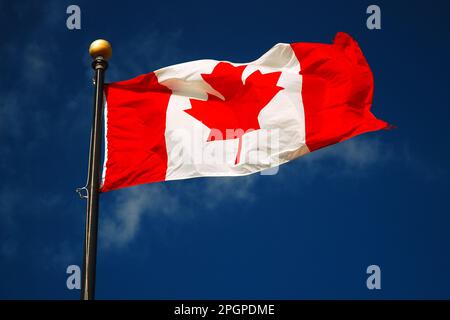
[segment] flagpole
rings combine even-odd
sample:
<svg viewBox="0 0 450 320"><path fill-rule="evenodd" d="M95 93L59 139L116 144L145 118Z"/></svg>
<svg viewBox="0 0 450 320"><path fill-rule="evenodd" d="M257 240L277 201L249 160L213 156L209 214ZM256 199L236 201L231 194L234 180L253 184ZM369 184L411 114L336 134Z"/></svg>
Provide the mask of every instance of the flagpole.
<svg viewBox="0 0 450 320"><path fill-rule="evenodd" d="M92 66L95 72L95 90L93 114L90 143L87 190L87 203L85 233L84 251L82 275L81 300L93 300L95 296L96 260L97 248L98 215L99 207L100 171L102 132L103 104L103 95L104 73L108 66L107 60L111 57L112 51L111 46L108 41L102 40L96 40L90 45L89 52L93 59Z"/></svg>

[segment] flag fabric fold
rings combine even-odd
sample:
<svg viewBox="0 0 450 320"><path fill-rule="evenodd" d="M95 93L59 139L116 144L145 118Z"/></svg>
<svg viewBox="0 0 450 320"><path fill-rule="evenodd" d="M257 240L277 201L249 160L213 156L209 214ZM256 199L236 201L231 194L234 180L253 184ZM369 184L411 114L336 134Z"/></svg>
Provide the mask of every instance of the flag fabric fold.
<svg viewBox="0 0 450 320"><path fill-rule="evenodd" d="M363 133L388 128L388 124L376 118L371 112L374 85L372 72L356 41L347 34L338 32L332 44L307 43L277 44L257 60L249 63L232 63L227 61L201 60L171 66L129 80L107 84L105 88L105 151L101 191L105 192L124 187L153 182L207 176L234 176L245 175L274 167L313 151Z"/></svg>

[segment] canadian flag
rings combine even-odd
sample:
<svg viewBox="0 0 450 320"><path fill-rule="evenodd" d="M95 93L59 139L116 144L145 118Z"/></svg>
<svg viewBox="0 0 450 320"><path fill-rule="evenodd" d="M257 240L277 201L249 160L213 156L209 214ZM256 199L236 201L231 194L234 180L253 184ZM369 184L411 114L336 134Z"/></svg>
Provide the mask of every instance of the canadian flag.
<svg viewBox="0 0 450 320"><path fill-rule="evenodd" d="M347 34L338 32L332 44L305 43L277 44L261 57L251 63L236 63L212 60L200 60L171 66L125 81L107 84L105 88L105 153L101 188L103 192L144 183L207 176L237 176L249 174L274 167L318 149L366 132L388 128L388 124L376 118L370 111L374 87L372 73L357 43Z"/></svg>

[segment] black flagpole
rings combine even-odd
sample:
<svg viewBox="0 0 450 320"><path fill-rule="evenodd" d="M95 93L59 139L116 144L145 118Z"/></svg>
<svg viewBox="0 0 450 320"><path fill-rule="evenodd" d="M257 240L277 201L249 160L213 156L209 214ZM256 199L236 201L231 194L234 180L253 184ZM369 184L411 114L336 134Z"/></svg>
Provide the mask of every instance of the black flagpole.
<svg viewBox="0 0 450 320"><path fill-rule="evenodd" d="M95 71L95 91L93 116L90 141L89 164L88 170L87 191L87 204L85 234L81 295L81 300L93 300L95 296L96 259L97 249L98 214L99 206L100 172L102 133L103 103L103 95L104 73L108 66L107 60L111 57L112 51L110 44L104 40L96 40L90 45L89 52L93 59L92 67Z"/></svg>

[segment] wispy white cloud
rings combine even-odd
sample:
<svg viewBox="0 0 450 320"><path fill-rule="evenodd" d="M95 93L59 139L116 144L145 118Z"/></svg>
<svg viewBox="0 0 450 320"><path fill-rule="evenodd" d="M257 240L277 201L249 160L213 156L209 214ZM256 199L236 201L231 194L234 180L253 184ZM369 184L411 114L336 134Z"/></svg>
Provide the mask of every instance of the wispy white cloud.
<svg viewBox="0 0 450 320"><path fill-rule="evenodd" d="M253 176L232 178L228 177L201 179L197 180L196 184L183 184L177 183L176 187L169 188L163 183L145 185L116 191L111 200L111 204L105 210L108 214L101 226L102 243L107 247L124 247L134 240L140 230L140 226L145 219L151 217L164 217L172 221L181 221L185 219L199 218L198 212L211 212L218 207L228 202L239 203L253 201L254 197L252 191L255 181ZM198 194L198 190L201 190L201 197L192 196Z"/></svg>
<svg viewBox="0 0 450 320"><path fill-rule="evenodd" d="M112 212L108 212L108 216L104 221L102 227L102 235L106 248L113 245L122 247L132 240L139 230L140 223L145 216L152 216L156 214L167 215L171 215L179 210L179 199L175 196L170 194L164 186L160 184L155 184L125 189L117 193L117 195L113 200Z"/></svg>
<svg viewBox="0 0 450 320"><path fill-rule="evenodd" d="M198 179L196 184L177 184L175 188L169 187L162 183L140 186L113 192L111 203L106 210L108 214L101 227L102 243L107 247L124 248L133 241L140 231L140 226L146 218L161 216L177 220L189 218L200 219L200 214L189 211L194 207L202 213L214 211L217 207L229 203L236 205L256 200L256 175L241 177L230 177ZM388 161L391 157L391 149L388 145L377 139L357 138L313 153L298 161L294 169L302 174L297 174L281 170L277 179L283 179L295 177L299 179L313 179L325 171L333 171L332 177L338 177L343 175L360 174L369 169L376 163ZM201 189L201 197L191 196L196 194ZM269 179L274 176L265 176L264 179Z"/></svg>
<svg viewBox="0 0 450 320"><path fill-rule="evenodd" d="M216 208L226 201L239 201L252 202L256 199L253 190L256 182L254 176L250 175L251 176L237 177L229 177L215 178L205 181L203 190L201 191L205 193L205 196L208 201L203 203L206 209L212 210Z"/></svg>
<svg viewBox="0 0 450 320"><path fill-rule="evenodd" d="M202 218L197 214L188 211L194 206L200 212L213 212L217 207L229 203L236 205L256 200L256 175L242 177L230 177L199 179L195 185L196 190L192 188L193 184L177 184L177 188L168 188L162 183L131 188L117 191L113 197L112 204L108 209L108 216L101 227L104 244L108 247L124 247L134 240L139 232L141 224L146 217L164 216L179 220L187 216L196 219ZM360 174L369 169L376 163L388 161L391 157L390 147L377 139L357 138L310 154L297 162L295 169L297 173L281 170L277 180L295 177L299 179L314 179L324 172L331 171L333 177ZM201 189L201 198L193 196ZM264 179L270 179L274 176L265 176Z"/></svg>
<svg viewBox="0 0 450 320"><path fill-rule="evenodd" d="M359 136L349 140L312 152L300 160L298 166L301 167L302 176L308 178L314 178L319 174L327 174L328 177L335 178L345 176L360 175L364 174L373 169L378 165L382 165L394 159L393 154L393 146L384 142L378 138L374 138L365 136Z"/></svg>
<svg viewBox="0 0 450 320"><path fill-rule="evenodd" d="M323 150L323 152L317 152L317 158L326 160L329 159L333 159L342 162L347 167L351 169L366 167L378 162L387 160L390 155L389 145L383 144L380 140L364 138L360 137L340 143Z"/></svg>

